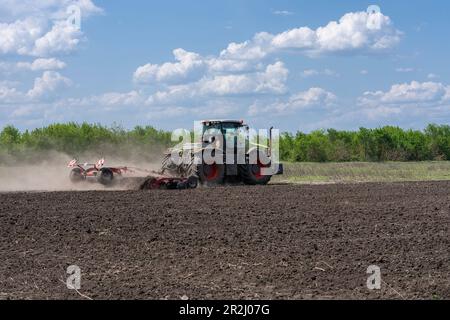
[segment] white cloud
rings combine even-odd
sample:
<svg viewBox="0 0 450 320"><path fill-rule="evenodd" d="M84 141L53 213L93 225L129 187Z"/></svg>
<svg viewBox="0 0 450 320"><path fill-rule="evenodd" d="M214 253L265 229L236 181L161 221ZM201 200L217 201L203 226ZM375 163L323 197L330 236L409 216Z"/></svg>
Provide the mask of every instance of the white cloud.
<svg viewBox="0 0 450 320"><path fill-rule="evenodd" d="M434 79L439 78L439 76L433 73L431 73L427 75L427 78L430 79Z"/></svg>
<svg viewBox="0 0 450 320"><path fill-rule="evenodd" d="M96 99L99 105L114 106L126 106L144 104L145 100L140 92L134 90L127 93L120 93L112 92L104 94L97 99Z"/></svg>
<svg viewBox="0 0 450 320"><path fill-rule="evenodd" d="M307 69L302 72L302 77L306 77L305 78L319 75L321 73L317 70L313 69Z"/></svg>
<svg viewBox="0 0 450 320"><path fill-rule="evenodd" d="M13 103L17 101L22 98L23 94L16 89L11 87L6 83L1 83L0 81L0 99L1 103L7 104L9 103Z"/></svg>
<svg viewBox="0 0 450 320"><path fill-rule="evenodd" d="M156 106L149 109L145 111L146 117L152 120L162 120L178 118L184 118L190 115L195 114L197 120L201 118L224 118L235 112L239 112L239 107L233 103L227 100L221 99L216 99L206 102L204 105L191 107L186 107L174 105L164 106Z"/></svg>
<svg viewBox="0 0 450 320"><path fill-rule="evenodd" d="M261 63L257 64L247 61L227 59L214 58L210 58L205 60L205 61L208 66L208 73L218 74L235 73L240 73L251 72L263 69L263 64Z"/></svg>
<svg viewBox="0 0 450 320"><path fill-rule="evenodd" d="M148 102L153 105L181 103L191 100L203 98L233 96L259 94L283 94L286 90L285 83L288 75L288 71L282 62L277 62L267 66L263 71L251 73L241 74L213 75L215 76L205 77L198 81L188 84L175 86L171 86L165 90L159 91L150 96Z"/></svg>
<svg viewBox="0 0 450 320"><path fill-rule="evenodd" d="M276 10L272 12L274 15L287 16L294 15L295 13L291 11L285 10Z"/></svg>
<svg viewBox="0 0 450 320"><path fill-rule="evenodd" d="M395 29L390 18L382 14L374 14L380 24L375 28L371 23L374 16L365 12L347 13L337 22L333 21L316 29L303 27L287 30L278 34L263 32L255 34L252 39L238 43L231 43L216 56L203 56L194 52L189 52L180 48L173 51L174 61L158 64L148 63L137 68L133 75L135 83L149 86L154 92L147 95L146 103L139 102L157 114L164 114L164 109L183 114L188 110L198 112L198 105L221 99L235 100L240 98L241 108L252 104L248 114L258 114L265 111L280 115L288 115L299 111L308 112L325 109L329 112L337 99L334 94L321 88L313 88L293 95L288 98L282 98L288 92L287 83L289 71L283 63L271 61L279 54L286 52L297 53L310 57L332 54L363 55L385 52L392 48L400 41L402 33ZM302 73L303 77L316 76L340 76L336 71L329 69L321 70L306 70ZM145 99L145 94L141 92L141 97Z"/></svg>
<svg viewBox="0 0 450 320"><path fill-rule="evenodd" d="M270 115L289 115L299 111L304 111L310 109L329 107L333 105L337 98L334 94L321 88L311 88L308 90L291 95L287 101L280 101L267 105L263 103L257 102L250 107L248 111L248 115L255 116L259 114Z"/></svg>
<svg viewBox="0 0 450 320"><path fill-rule="evenodd" d="M54 23L51 30L49 31L41 37L35 40L34 44L34 48L29 53L34 56L46 56L55 54L68 53L74 51L80 42L82 36L82 32L72 25L67 23L66 21L60 21Z"/></svg>
<svg viewBox="0 0 450 320"><path fill-rule="evenodd" d="M110 108L124 107L137 106L142 106L146 105L146 101L148 97L143 93L139 91L133 90L128 92L110 92L95 96L92 96L79 99L67 99L59 103L74 106L82 106L84 107L89 106L100 107L110 111Z"/></svg>
<svg viewBox="0 0 450 320"><path fill-rule="evenodd" d="M173 51L176 62L167 62L160 65L156 64L146 64L137 68L132 77L136 83L147 84L153 84L162 83L171 85L196 81L206 76L211 76L223 74L252 72L263 69L263 65L241 60L227 59L212 57L203 57L197 53L189 52L180 48Z"/></svg>
<svg viewBox="0 0 450 320"><path fill-rule="evenodd" d="M33 87L25 92L20 89L22 84L12 79L0 82L0 106L6 110L11 105L11 115L16 116L30 114L25 111L35 107L42 111L31 113L45 115L45 107L52 107L53 98L64 88L72 84L71 80L53 70L60 70L66 67L65 63L57 58L58 55L73 52L84 38L83 33L67 21L71 14L66 10L72 5L79 6L82 19L94 14L98 14L103 11L90 0L45 0L41 1L27 0L0 0L0 55L7 55L8 60L0 63L0 71L3 76L10 76L22 70L28 72L43 71L42 76L36 78L32 75L34 79ZM21 61L25 55L35 57L34 61Z"/></svg>
<svg viewBox="0 0 450 320"><path fill-rule="evenodd" d="M229 75L216 76L211 79L205 79L200 82L200 91L205 94L224 95L249 94L254 93L271 93L280 94L286 91L285 83L288 75L288 71L282 62L278 62L267 66L264 72L251 73L247 74Z"/></svg>
<svg viewBox="0 0 450 320"><path fill-rule="evenodd" d="M401 33L395 29L390 18L381 14L375 15L379 20L379 27L375 28L369 23L374 16L365 12L347 13L337 22L332 22L314 30L308 27L294 28L278 34L264 32L256 33L252 39L239 43L231 43L217 56L203 56L194 52L189 52L180 48L173 51L174 61L157 64L148 63L137 68L133 75L135 83L152 86L156 91L147 98L147 104L153 108L163 106L190 106L191 108L205 100L230 97L266 97L284 95L287 91L288 68L281 62L269 62L270 57L285 51L296 52L310 57L322 54L365 54L382 52L393 47L400 39ZM278 102L269 106L282 113L321 104L326 106L336 97L331 93L319 88L313 88L305 92L292 96L289 101ZM316 75L331 76L340 76L335 71L328 69L323 70L305 70L303 77Z"/></svg>
<svg viewBox="0 0 450 320"><path fill-rule="evenodd" d="M146 64L137 68L134 74L134 81L152 83L162 82L169 83L181 83L182 81L199 79L203 73L222 71L223 72L237 72L254 68L265 58L269 55L286 50L294 50L307 55L314 55L334 53L344 53L363 54L380 52L391 48L399 42L401 33L394 28L390 18L381 14L375 14L380 24L375 29L370 23L372 15L365 12L347 13L337 22L333 21L326 25L315 30L305 27L293 29L274 35L267 32L259 32L250 40L240 43L230 43L224 51L223 49L218 57L203 57L198 54L180 49L173 50L176 62L167 62L160 65L154 64Z"/></svg>
<svg viewBox="0 0 450 320"><path fill-rule="evenodd" d="M66 11L69 5L78 5L81 10L82 17L86 17L92 14L98 13L102 10L95 6L91 0L80 0L76 1L68 0L59 0L35 1L27 0L23 1L13 0L0 0L0 13L2 13L2 20L7 22L0 23L0 54L7 54L28 55L42 57L49 56L47 55L72 52L78 45L82 39L82 32L67 22L69 15Z"/></svg>
<svg viewBox="0 0 450 320"><path fill-rule="evenodd" d="M385 103L390 104L407 103L434 102L441 101L445 96L449 87L442 84L443 83L429 82L422 82L413 81L410 83L396 84L391 87L389 91L385 92L380 91L364 93L363 101L370 103Z"/></svg>
<svg viewBox="0 0 450 320"><path fill-rule="evenodd" d="M49 96L49 95L57 90L71 85L71 80L54 71L45 71L42 76L43 77L36 78L34 83L34 87L28 91L27 96L32 99L45 98Z"/></svg>
<svg viewBox="0 0 450 320"><path fill-rule="evenodd" d="M168 62L161 65L149 64L139 67L137 69L134 74L134 81L144 83L161 82L168 83L188 80L188 78L195 75L195 74L200 75L202 70L205 66L205 61L197 54L180 49L174 49L173 54L177 62L173 63Z"/></svg>
<svg viewBox="0 0 450 320"><path fill-rule="evenodd" d="M20 69L25 69L33 71L55 70L65 69L66 65L64 62L59 60L55 58L43 59L45 58L38 58L31 63L29 62L18 62L16 66Z"/></svg>
<svg viewBox="0 0 450 320"><path fill-rule="evenodd" d="M450 111L450 86L435 82L423 82L413 81L410 83L396 84L391 87L389 91L384 92L382 91L366 92L358 99L359 105L371 118L386 117L393 115L399 115L403 114L406 117L413 114L425 116L442 113L448 114Z"/></svg>
<svg viewBox="0 0 450 320"><path fill-rule="evenodd" d="M0 15L5 19L13 20L31 16L47 16L51 19L64 19L67 17L66 10L71 4L79 7L83 17L88 17L94 14L102 14L104 10L98 7L90 0L43 0L39 1L33 0L0 0Z"/></svg>
<svg viewBox="0 0 450 320"><path fill-rule="evenodd" d="M12 23L0 23L0 53L5 54L16 53L20 55L24 55L30 53L34 44L34 41L40 37L45 27L45 22L36 18L28 18L24 20L18 20Z"/></svg>
<svg viewBox="0 0 450 320"><path fill-rule="evenodd" d="M408 73L413 72L416 70L413 68L396 68L396 72L403 73Z"/></svg>
<svg viewBox="0 0 450 320"><path fill-rule="evenodd" d="M341 76L336 71L329 69L320 70L310 69L306 69L301 73L302 77L306 78L310 77L323 75L324 76L337 77Z"/></svg>
<svg viewBox="0 0 450 320"><path fill-rule="evenodd" d="M366 12L358 12L354 13L346 13L338 22L333 21L324 26L314 30L308 27L302 27L293 29L274 35L266 32L262 32L255 35L253 39L242 43L231 43L226 50L221 51L221 57L237 59L261 59L272 53L274 53L284 50L296 50L301 53L312 56L325 54L342 53L367 54L372 53L382 52L391 48L399 42L401 37L401 32L395 29L390 18L380 13L374 14L370 14ZM377 24L375 28L371 22L375 17L377 20Z"/></svg>
<svg viewBox="0 0 450 320"><path fill-rule="evenodd" d="M361 75L365 75L369 74L369 71L367 70L361 70L360 73Z"/></svg>

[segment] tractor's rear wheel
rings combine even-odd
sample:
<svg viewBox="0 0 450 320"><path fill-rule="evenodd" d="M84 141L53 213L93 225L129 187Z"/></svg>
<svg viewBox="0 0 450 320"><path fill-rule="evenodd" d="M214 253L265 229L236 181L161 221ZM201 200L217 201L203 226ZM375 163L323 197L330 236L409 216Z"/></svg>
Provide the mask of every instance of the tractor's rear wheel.
<svg viewBox="0 0 450 320"><path fill-rule="evenodd" d="M107 186L112 184L114 178L114 174L112 170L108 168L102 168L98 174L98 182L103 185Z"/></svg>
<svg viewBox="0 0 450 320"><path fill-rule="evenodd" d="M81 168L75 168L71 170L70 175L70 179L72 183L78 183L84 180L84 176L82 172Z"/></svg>
<svg viewBox="0 0 450 320"><path fill-rule="evenodd" d="M203 184L210 185L221 184L224 182L225 172L225 166L222 164L217 164L215 163L210 165L205 163L198 166L197 171L198 177L201 183Z"/></svg>
<svg viewBox="0 0 450 320"><path fill-rule="evenodd" d="M243 182L248 185L265 185L269 183L272 177L271 175L262 175L262 169L269 166L263 164L259 161L255 164L246 164L238 166L239 175L240 175Z"/></svg>

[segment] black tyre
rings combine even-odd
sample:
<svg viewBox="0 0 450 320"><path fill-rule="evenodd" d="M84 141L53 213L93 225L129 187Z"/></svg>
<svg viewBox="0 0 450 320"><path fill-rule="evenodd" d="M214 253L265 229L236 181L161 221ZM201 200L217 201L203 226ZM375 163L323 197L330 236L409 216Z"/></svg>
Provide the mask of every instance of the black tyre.
<svg viewBox="0 0 450 320"><path fill-rule="evenodd" d="M72 183L77 183L81 182L85 179L83 174L81 168L75 168L71 170L70 175L70 179Z"/></svg>
<svg viewBox="0 0 450 320"><path fill-rule="evenodd" d="M97 178L99 183L106 186L111 185L114 179L114 174L112 170L108 168L102 168L98 174Z"/></svg>
<svg viewBox="0 0 450 320"><path fill-rule="evenodd" d="M209 165L204 163L198 166L197 171L198 177L201 183L207 185L212 185L221 184L224 182L225 174L225 167L223 164L219 164L213 163L215 164Z"/></svg>
<svg viewBox="0 0 450 320"><path fill-rule="evenodd" d="M266 167L268 166L262 165L258 160L258 164L249 164L239 165L238 168L239 174L243 182L248 185L265 185L269 183L272 177L271 175L262 175L262 168Z"/></svg>

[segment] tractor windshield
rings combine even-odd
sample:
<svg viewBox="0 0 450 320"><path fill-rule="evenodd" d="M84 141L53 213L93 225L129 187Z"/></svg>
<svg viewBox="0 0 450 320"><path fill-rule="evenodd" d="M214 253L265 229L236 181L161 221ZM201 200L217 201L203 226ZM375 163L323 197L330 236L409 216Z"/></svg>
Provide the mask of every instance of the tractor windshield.
<svg viewBox="0 0 450 320"><path fill-rule="evenodd" d="M247 134L246 127L239 124L233 123L224 123L222 127L222 131L225 138L230 137L239 137L244 139L245 140L247 136Z"/></svg>

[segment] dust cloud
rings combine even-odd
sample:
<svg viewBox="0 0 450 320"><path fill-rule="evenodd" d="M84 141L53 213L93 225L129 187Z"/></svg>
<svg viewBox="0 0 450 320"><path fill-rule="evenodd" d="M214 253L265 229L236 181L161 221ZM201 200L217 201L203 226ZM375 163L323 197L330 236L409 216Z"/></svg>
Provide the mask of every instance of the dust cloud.
<svg viewBox="0 0 450 320"><path fill-rule="evenodd" d="M151 171L156 171L160 169L160 156L145 157L133 156L133 154L129 154L125 157L111 156L98 156L93 153L84 155L78 159L80 163L95 163L101 158L105 159L104 167L120 167L124 166L130 169L130 172L125 175L123 179L116 179L114 185L106 187L96 182L95 178L79 183L71 183L69 176L71 169L66 166L73 157L63 153L52 151L43 156L40 154L35 156L36 160L34 163L32 155L26 162L8 161L8 164L0 164L0 192L41 191L69 191L74 190L78 191L89 190L120 190L137 189L140 183L148 176Z"/></svg>

